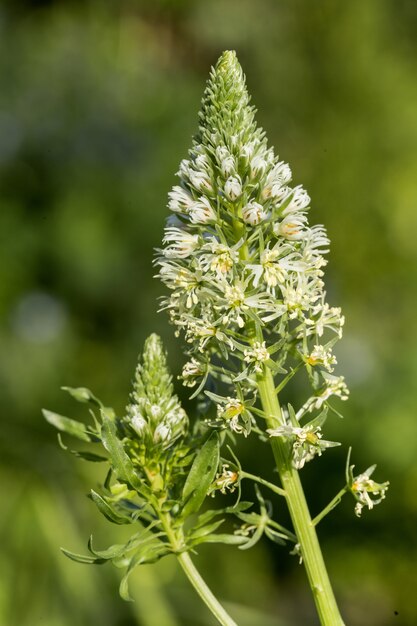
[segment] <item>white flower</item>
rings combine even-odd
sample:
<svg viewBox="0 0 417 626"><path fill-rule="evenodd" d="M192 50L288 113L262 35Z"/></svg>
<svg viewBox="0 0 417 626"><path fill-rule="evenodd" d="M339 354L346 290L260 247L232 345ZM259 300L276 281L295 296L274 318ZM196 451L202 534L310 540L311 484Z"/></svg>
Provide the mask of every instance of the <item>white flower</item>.
<svg viewBox="0 0 417 626"><path fill-rule="evenodd" d="M306 216L302 214L295 214L286 216L283 220L275 224L273 228L273 232L278 236L281 236L287 239L296 241L302 239L304 235L304 227L307 220Z"/></svg>
<svg viewBox="0 0 417 626"><path fill-rule="evenodd" d="M254 201L247 204L242 210L242 218L245 223L255 226L267 218L267 214L264 209L262 205Z"/></svg>
<svg viewBox="0 0 417 626"><path fill-rule="evenodd" d="M227 396L225 405L219 404L217 406L217 413L219 417L227 421L242 414L245 408L243 403L238 398L228 397Z"/></svg>
<svg viewBox="0 0 417 626"><path fill-rule="evenodd" d="M192 387L196 386L196 379L203 374L203 370L201 365L198 360L192 357L190 361L186 363L183 367L181 377L185 386Z"/></svg>
<svg viewBox="0 0 417 626"><path fill-rule="evenodd" d="M284 208L283 213L284 216L290 213L297 212L308 207L311 201L310 197L306 191L304 190L302 186L298 186L293 189L293 192L291 198L287 206Z"/></svg>
<svg viewBox="0 0 417 626"><path fill-rule="evenodd" d="M285 184L291 180L292 175L290 167L285 162L280 162L275 165L269 173L267 177L265 186L262 192L262 197L265 199L273 198L275 200L280 200L284 197L287 196L290 190Z"/></svg>
<svg viewBox="0 0 417 626"><path fill-rule="evenodd" d="M173 242L173 243L165 247L163 251L164 255L168 258L186 258L192 254L198 246L199 240L198 235L193 235L179 228L171 227L173 228L166 228L164 236L163 243Z"/></svg>
<svg viewBox="0 0 417 626"><path fill-rule="evenodd" d="M306 359L307 363L312 366L322 365L330 372L334 371L332 365L337 363L336 357L332 354L331 350L325 350L324 346L320 345L315 345L312 352L308 356Z"/></svg>
<svg viewBox="0 0 417 626"><path fill-rule="evenodd" d="M236 247L232 248L215 240L213 237L209 242L204 245L202 249L204 252L199 259L201 267L205 272L209 270L219 275L225 274L231 270L235 262L238 262L238 255Z"/></svg>
<svg viewBox="0 0 417 626"><path fill-rule="evenodd" d="M267 164L265 160L262 155L257 155L251 160L250 167L250 178L253 179L259 177L263 175L266 169Z"/></svg>
<svg viewBox="0 0 417 626"><path fill-rule="evenodd" d="M321 456L323 451L328 448L340 445L341 443L324 440L322 438L321 427L317 426L308 425L304 427L297 427L287 424L275 429L268 429L267 431L271 437L281 437L290 439L292 442L292 461L295 468L300 469L308 462L316 456Z"/></svg>
<svg viewBox="0 0 417 626"><path fill-rule="evenodd" d="M179 186L174 186L169 194L169 198L168 207L174 212L182 213L187 214L190 207L193 204L194 200L190 194L186 190Z"/></svg>
<svg viewBox="0 0 417 626"><path fill-rule="evenodd" d="M339 397L342 401L346 401L349 395L349 391L347 387L343 376L337 377L323 372L323 376L325 380L325 387L315 395L308 399L302 408L302 412L312 411L315 409L320 409L327 400L332 396Z"/></svg>
<svg viewBox="0 0 417 626"><path fill-rule="evenodd" d="M248 164L254 153L255 146L255 142L250 142L243 145L240 150L239 157L241 161L243 161L244 167Z"/></svg>
<svg viewBox="0 0 417 626"><path fill-rule="evenodd" d="M382 483L377 483L370 478L376 467L375 464L367 469L364 473L352 478L349 485L349 489L357 501L355 508L355 513L359 518L365 505L370 510L376 505L380 503L384 498L389 485L389 481ZM350 469L352 470L354 466Z"/></svg>
<svg viewBox="0 0 417 626"><path fill-rule="evenodd" d="M216 479L214 485L215 488L220 490L221 493L225 494L228 492L233 493L235 490L238 482L239 476L237 472L229 469L229 464L222 464L222 471L216 475Z"/></svg>
<svg viewBox="0 0 417 626"><path fill-rule="evenodd" d="M220 169L224 177L227 177L235 171L235 162L234 158L230 155L228 156L222 160Z"/></svg>
<svg viewBox="0 0 417 626"><path fill-rule="evenodd" d="M229 177L224 186L224 191L226 196L229 200L233 201L240 197L242 192L242 188L241 181L239 177Z"/></svg>
<svg viewBox="0 0 417 626"><path fill-rule="evenodd" d="M146 432L148 428L148 424L144 417L138 412L137 413L130 417L130 423L133 429L139 436L143 436L145 432Z"/></svg>
<svg viewBox="0 0 417 626"><path fill-rule="evenodd" d="M258 373L262 373L262 364L270 359L270 354L267 349L265 341L261 342L254 342L250 349L244 350L244 361L248 363L254 363L254 371Z"/></svg>
<svg viewBox="0 0 417 626"><path fill-rule="evenodd" d="M321 302L314 307L311 313L311 317L305 320L306 326L306 334L310 335L315 332L320 338L323 334L325 329L328 328L337 334L340 338L342 335L342 330L344 323L344 316L341 315L341 309L338 307L330 307L324 300L324 295Z"/></svg>
<svg viewBox="0 0 417 626"><path fill-rule="evenodd" d="M212 192L213 190L209 177L207 173L203 171L196 171L189 169L189 179L192 185L197 191L204 192Z"/></svg>
<svg viewBox="0 0 417 626"><path fill-rule="evenodd" d="M253 265L249 264L247 268L252 270L254 275L254 285L256 288L262 276L268 288L273 288L284 283L287 277L289 272L296 272L304 270L306 265L297 258L298 254L294 252L287 254L286 253L290 249L287 244L274 246L272 249L266 248L261 254L260 261L260 265Z"/></svg>
<svg viewBox="0 0 417 626"><path fill-rule="evenodd" d="M189 208L188 212L190 219L193 224L204 224L216 221L217 217L215 212L211 205L209 200L205 197L201 196L198 201L194 202Z"/></svg>
<svg viewBox="0 0 417 626"><path fill-rule="evenodd" d="M153 440L154 438L154 443L166 443L170 440L171 436L171 429L168 425L164 424L166 423L160 422L155 429Z"/></svg>

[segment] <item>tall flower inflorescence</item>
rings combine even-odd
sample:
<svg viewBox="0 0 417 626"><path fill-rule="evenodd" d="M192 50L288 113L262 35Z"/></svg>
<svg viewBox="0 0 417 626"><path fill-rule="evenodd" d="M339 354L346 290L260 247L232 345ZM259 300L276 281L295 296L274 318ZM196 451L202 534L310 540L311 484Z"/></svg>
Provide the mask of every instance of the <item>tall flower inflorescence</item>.
<svg viewBox="0 0 417 626"><path fill-rule="evenodd" d="M327 626L343 625L327 572L314 526L350 491L356 499L356 513L360 514L364 505L371 508L384 497L387 483L380 485L369 479L369 470L354 480L349 473L346 485L318 516L311 518L298 473L307 463L338 443L323 439L322 430L329 408L334 397L346 401L349 393L343 377L333 373L336 360L332 352L335 342L341 338L344 321L340 308L328 305L323 279L329 243L324 226L308 224L310 197L301 185L293 185L290 167L268 146L265 134L257 125L242 70L233 51L224 52L211 74L203 98L198 130L187 158L180 163L179 182L169 194L170 214L156 262L159 267L159 276L171 293L162 300L162 308L168 311L177 334L185 337L189 359L182 371L183 383L194 390L193 397L203 393L216 404L216 417L207 419L209 425L246 437L253 429L264 440L269 437L282 487L272 486L272 490L285 497L293 524L296 552L305 566L321 623ZM280 394L292 377L302 369L307 374L311 390L296 408L280 405ZM264 479L244 472L231 448L236 471L226 463L215 487L222 492L235 488L237 481L247 478L270 488ZM258 490L261 514L240 514L255 541L263 532L265 508Z"/></svg>
<svg viewBox="0 0 417 626"><path fill-rule="evenodd" d="M284 384L296 369L306 368L313 391L299 409L293 422L284 412L281 423L285 430L277 432L272 429L270 435L290 438L295 445L294 463L300 467L310 458L323 450L319 425L315 431L300 432L299 419L325 407L333 395L345 400L349 394L343 378L332 373L336 360L332 353L333 344L341 337L344 319L339 308L328 306L323 281L324 255L328 250L329 241L322 225L309 226L307 217L311 199L301 185L293 186L291 168L268 147L265 132L255 124L255 108L250 103L243 73L234 52L225 52L213 69L204 94L199 120L199 129L187 158L181 162L178 174L180 181L169 194L170 215L163 240L164 246L158 253L159 276L172 293L162 301L178 331L184 333L190 357L183 370L183 383L201 392L208 375L228 385L227 395L213 398L217 402L218 425L247 435L256 422L249 406L254 403L257 390L256 380L268 370ZM297 445L309 439L310 446Z"/></svg>

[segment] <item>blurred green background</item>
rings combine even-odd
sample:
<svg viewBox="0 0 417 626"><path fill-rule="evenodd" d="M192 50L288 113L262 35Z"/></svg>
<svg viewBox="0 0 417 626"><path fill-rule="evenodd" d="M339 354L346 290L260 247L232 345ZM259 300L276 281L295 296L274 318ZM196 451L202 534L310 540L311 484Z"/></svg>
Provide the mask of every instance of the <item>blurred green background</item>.
<svg viewBox="0 0 417 626"><path fill-rule="evenodd" d="M358 521L349 498L320 525L320 536L338 597L348 626L414 626L417 622L417 463L416 323L417 279L417 4L411 0L287 1L263 0L138 0L4 1L0 3L0 378L2 425L0 432L2 502L0 517L0 624L7 626L180 626L202 626L214 623L170 558L131 577L136 604L126 604L117 595L119 572L108 567L94 568L71 563L59 552L59 545L83 553L90 530L101 547L120 540L124 529L106 524L84 494L103 477L99 468L75 460L58 448L53 430L41 419L40 407L75 413L59 386L86 385L120 411L125 405L137 354L150 331L158 331L168 344L173 371L180 369L183 356L164 315L155 314L162 287L153 277L152 250L160 242L165 215L166 196L196 128L198 107L209 69L223 49L237 49L261 123L280 156L291 164L296 182L304 184L313 198L310 221L327 225L332 244L327 280L330 303L343 307L347 320L345 336L338 349L339 372L346 375L352 399L341 407L346 419L329 421L326 434L345 443L302 471L312 510L317 513L342 485L347 446L351 443L358 472L377 462L376 479L392 482L387 501ZM197 561L211 585L242 626L317 624L303 569L286 551L264 542L248 553L229 547L202 547ZM241 452L246 467L270 473L271 458L252 440ZM285 518L276 501L275 512Z"/></svg>

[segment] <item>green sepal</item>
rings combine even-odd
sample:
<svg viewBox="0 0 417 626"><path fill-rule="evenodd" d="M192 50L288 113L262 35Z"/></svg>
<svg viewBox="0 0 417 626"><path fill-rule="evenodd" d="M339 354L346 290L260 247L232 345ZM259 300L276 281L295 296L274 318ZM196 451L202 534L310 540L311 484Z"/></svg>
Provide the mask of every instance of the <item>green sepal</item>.
<svg viewBox="0 0 417 626"><path fill-rule="evenodd" d="M216 475L220 458L220 446L219 437L217 432L213 432L204 444L195 458L183 488L182 499L183 505L181 515L184 519L199 510Z"/></svg>
<svg viewBox="0 0 417 626"><path fill-rule="evenodd" d="M111 522L119 525L128 524L132 523L134 520L130 516L124 515L120 513L112 507L108 500L93 490L91 490L89 498L90 497L96 505L100 512Z"/></svg>
<svg viewBox="0 0 417 626"><path fill-rule="evenodd" d="M52 425L59 430L77 438L83 441L89 442L98 441L98 438L92 433L88 431L86 426L80 422L77 421L48 410L43 409L42 412L45 419Z"/></svg>

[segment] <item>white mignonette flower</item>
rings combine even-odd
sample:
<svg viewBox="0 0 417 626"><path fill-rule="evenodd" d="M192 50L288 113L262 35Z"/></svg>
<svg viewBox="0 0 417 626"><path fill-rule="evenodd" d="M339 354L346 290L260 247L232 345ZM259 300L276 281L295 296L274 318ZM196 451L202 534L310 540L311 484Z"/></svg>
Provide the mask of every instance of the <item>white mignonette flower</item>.
<svg viewBox="0 0 417 626"><path fill-rule="evenodd" d="M280 284L284 284L289 272L299 272L305 270L305 264L297 258L299 254L295 252L285 253L291 249L288 244L278 245L271 249L268 248L263 251L260 258L261 265L248 265L247 268L252 269L254 276L254 286L257 287L261 276L269 288L273 288Z"/></svg>
<svg viewBox="0 0 417 626"><path fill-rule="evenodd" d="M304 238L305 232L304 227L307 221L307 217L302 214L295 214L287 216L281 221L274 225L273 230L274 234L285 238L290 240L297 241Z"/></svg>
<svg viewBox="0 0 417 626"><path fill-rule="evenodd" d="M142 437L147 431L148 429L148 424L144 417L140 414L138 412L131 416L130 417L130 423L133 429L138 435Z"/></svg>
<svg viewBox="0 0 417 626"><path fill-rule="evenodd" d="M253 179L257 178L263 175L267 167L267 163L263 156L264 155L257 155L251 160L250 167L250 178Z"/></svg>
<svg viewBox="0 0 417 626"><path fill-rule="evenodd" d="M308 356L305 362L312 366L322 365L330 372L332 372L334 368L331 366L337 364L336 357L332 354L331 350L327 350L321 345L315 345L312 352Z"/></svg>
<svg viewBox="0 0 417 626"><path fill-rule="evenodd" d="M243 144L240 150L239 157L242 162L243 162L244 166L248 165L254 153L255 147L255 142L248 142L250 143Z"/></svg>
<svg viewBox="0 0 417 626"><path fill-rule="evenodd" d="M203 254L200 256L199 261L202 269L205 271L209 270L219 275L223 275L229 272L238 260L238 255L236 245L233 249L226 245L217 241L217 240L213 238L202 247Z"/></svg>
<svg viewBox="0 0 417 626"><path fill-rule="evenodd" d="M221 404L217 405L217 411L218 417L223 419L227 421L239 416L242 414L245 408L241 400L231 397L227 397L224 405Z"/></svg>
<svg viewBox="0 0 417 626"><path fill-rule="evenodd" d="M289 165L283 162L278 162L269 173L267 177L265 186L262 192L262 196L265 200L271 198L275 200L281 200L289 194L290 190L286 185L292 178L292 173Z"/></svg>
<svg viewBox="0 0 417 626"><path fill-rule="evenodd" d="M341 443L324 440L322 438L321 427L317 426L308 425L304 427L297 427L287 424L275 429L268 429L267 431L270 437L281 437L290 439L292 442L292 460L293 464L296 469L302 469L304 465L316 456L321 456L324 450L331 447L336 447Z"/></svg>
<svg viewBox="0 0 417 626"><path fill-rule="evenodd" d="M174 212L187 214L189 209L194 202L194 200L190 194L186 190L179 186L174 186L171 192L169 192L169 198L168 207Z"/></svg>
<svg viewBox="0 0 417 626"><path fill-rule="evenodd" d="M370 467L363 473L353 478L349 487L351 492L357 501L355 508L355 514L360 517L364 507L366 507L370 510L376 505L380 503L385 497L386 492L389 486L389 482L377 483L370 478L376 467L375 465Z"/></svg>
<svg viewBox="0 0 417 626"><path fill-rule="evenodd" d="M209 200L205 197L201 196L198 201L194 202L190 207L188 212L190 219L193 224L204 224L217 221L217 217L215 212L211 205Z"/></svg>
<svg viewBox="0 0 417 626"><path fill-rule="evenodd" d="M181 377L185 386L192 387L196 386L196 378L200 377L204 372L201 365L198 360L192 357L190 361L186 363L183 367Z"/></svg>
<svg viewBox="0 0 417 626"><path fill-rule="evenodd" d="M239 477L238 472L229 469L229 464L222 464L222 471L216 475L216 479L214 483L214 488L220 490L221 494L225 494L228 492L233 493L237 486Z"/></svg>
<svg viewBox="0 0 417 626"><path fill-rule="evenodd" d="M166 229L163 241L165 243L174 242L164 248L163 253L167 258L186 258L192 254L195 251L199 244L199 236L190 233L178 228L172 227Z"/></svg>
<svg viewBox="0 0 417 626"><path fill-rule="evenodd" d="M200 154L196 157L195 162L195 164L200 171L202 169L208 171L209 171L210 167L210 164L206 154Z"/></svg>
<svg viewBox="0 0 417 626"><path fill-rule="evenodd" d="M188 174L190 182L195 189L200 192L207 192L211 193L213 190L212 185L208 176L206 172L199 171L195 171L190 169Z"/></svg>
<svg viewBox="0 0 417 626"><path fill-rule="evenodd" d="M315 409L320 409L329 398L333 396L340 398L340 400L344 401L348 400L349 392L343 376L338 377L323 372L323 376L325 380L325 387L316 395L309 398L302 408L303 412L312 411Z"/></svg>
<svg viewBox="0 0 417 626"><path fill-rule="evenodd" d="M257 373L261 373L263 368L262 367L263 363L264 363L270 359L270 354L267 349L265 341L261 342L254 342L251 348L244 350L244 361L248 363L254 363L254 371Z"/></svg>
<svg viewBox="0 0 417 626"><path fill-rule="evenodd" d="M235 172L235 160L233 156L230 155L228 156L222 160L220 170L221 168L222 175L226 178L228 177Z"/></svg>
<svg viewBox="0 0 417 626"><path fill-rule="evenodd" d="M256 226L261 222L267 219L267 214L264 209L262 205L254 201L252 201L245 205L245 206L242 210L242 218L244 222L252 226Z"/></svg>
<svg viewBox="0 0 417 626"><path fill-rule="evenodd" d="M306 334L310 335L315 332L320 338L322 336L326 328L330 329L334 332L341 338L342 336L342 331L344 323L344 316L341 315L341 309L338 307L330 307L322 297L322 302L316 305L312 311L312 318L307 319L305 320L306 326Z"/></svg>
<svg viewBox="0 0 417 626"><path fill-rule="evenodd" d="M166 424L162 422L162 423L158 424L154 431L154 437L153 435L154 443L159 443L166 444L171 438L171 428Z"/></svg>
<svg viewBox="0 0 417 626"><path fill-rule="evenodd" d="M242 186L241 181L239 177L229 177L224 186L224 191L226 196L229 200L234 201L241 196L242 192Z"/></svg>
<svg viewBox="0 0 417 626"><path fill-rule="evenodd" d="M287 206L284 207L283 214L284 216L294 212L298 212L303 209L307 208L310 204L311 200L308 194L302 186L298 186L294 188L290 201Z"/></svg>

